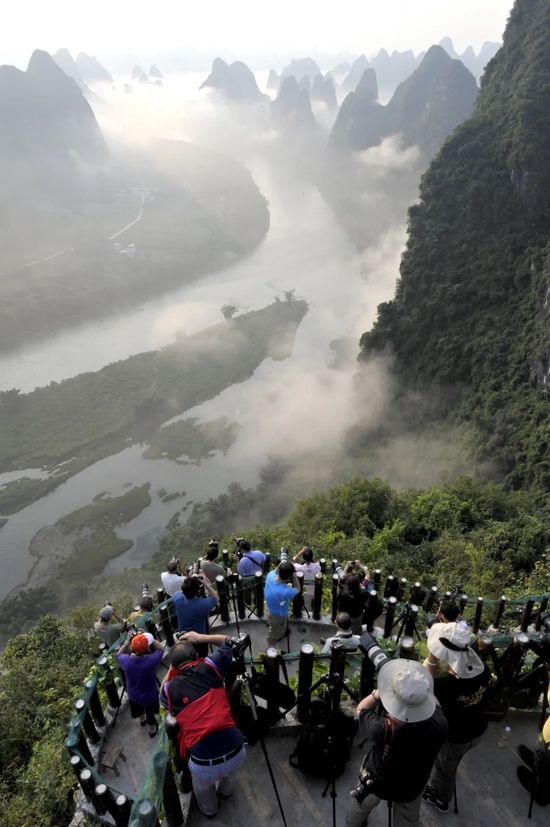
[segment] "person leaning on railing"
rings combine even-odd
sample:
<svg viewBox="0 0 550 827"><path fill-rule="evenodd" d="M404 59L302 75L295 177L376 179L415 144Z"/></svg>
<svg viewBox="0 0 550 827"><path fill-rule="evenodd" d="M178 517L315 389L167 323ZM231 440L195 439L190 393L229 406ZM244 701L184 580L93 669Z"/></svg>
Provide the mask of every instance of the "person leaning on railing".
<svg viewBox="0 0 550 827"><path fill-rule="evenodd" d="M142 596L138 608L133 611L130 615L128 619L128 623L134 624L147 614L152 611L154 606L152 597L148 594Z"/></svg>
<svg viewBox="0 0 550 827"><path fill-rule="evenodd" d="M180 590L186 579L185 575L181 571L181 567L180 560L174 556L167 564L167 570L161 573L161 581L165 591L168 596L172 596Z"/></svg>
<svg viewBox="0 0 550 827"><path fill-rule="evenodd" d="M368 595L367 591L362 586L362 578L357 574L353 573L353 569L358 565L357 561L348 561L345 568L345 573L343 585L339 587L337 601L337 606L338 612L345 612L349 614L351 618L351 630L353 634L360 636L362 632L363 618L363 614Z"/></svg>
<svg viewBox="0 0 550 827"><path fill-rule="evenodd" d="M94 631L103 643L109 648L114 645L126 628L126 624L123 618L119 615L111 604L107 603L101 610L99 615L99 619L94 625ZM112 623L111 621L114 616L119 623Z"/></svg>
<svg viewBox="0 0 550 827"><path fill-rule="evenodd" d="M321 570L320 564L314 560L314 555L311 548L304 546L301 550L292 560L296 571L300 571L304 574L303 589L304 600L306 597L313 598L313 586L316 576ZM305 561L301 564L297 562L301 558Z"/></svg>
<svg viewBox="0 0 550 827"><path fill-rule="evenodd" d="M249 605L253 602L254 598L255 575L257 571L263 572L266 556L261 550L252 550L249 542L243 539L239 541L238 545L239 549L239 554L235 555L234 560L238 563L237 567L237 571L243 578L242 584L244 589L244 601Z"/></svg>

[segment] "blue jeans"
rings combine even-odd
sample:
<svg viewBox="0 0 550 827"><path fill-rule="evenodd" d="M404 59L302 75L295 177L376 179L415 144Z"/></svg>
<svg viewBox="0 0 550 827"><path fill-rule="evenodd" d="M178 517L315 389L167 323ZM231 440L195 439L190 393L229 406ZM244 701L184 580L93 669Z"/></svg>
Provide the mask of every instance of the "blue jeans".
<svg viewBox="0 0 550 827"><path fill-rule="evenodd" d="M208 816L218 814L218 792L223 796L228 796L233 792L246 757L246 751L244 745L238 754L223 763L212 766L197 765L190 756L188 763L192 778L193 789L199 808L203 814Z"/></svg>

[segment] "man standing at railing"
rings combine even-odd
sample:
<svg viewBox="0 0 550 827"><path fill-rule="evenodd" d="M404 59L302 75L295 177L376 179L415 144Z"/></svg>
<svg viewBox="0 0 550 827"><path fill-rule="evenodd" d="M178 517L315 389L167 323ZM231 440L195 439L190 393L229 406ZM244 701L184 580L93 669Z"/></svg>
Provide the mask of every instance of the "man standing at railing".
<svg viewBox="0 0 550 827"><path fill-rule="evenodd" d="M160 702L178 721L178 748L181 758L187 759L198 807L207 818L212 818L218 813L218 797L224 799L231 795L238 781L239 774L245 760L245 752L243 734L235 725L223 681L234 657L225 635L205 635L189 632L171 649L169 657L171 668L161 687ZM205 659L198 658L196 646L210 644L220 648Z"/></svg>
<svg viewBox="0 0 550 827"><path fill-rule="evenodd" d="M299 593L300 585L294 569L294 565L287 561L279 564L276 570L270 572L266 578L264 594L268 612L268 624L267 647L275 647L288 633L288 624L289 602Z"/></svg>
<svg viewBox="0 0 550 827"><path fill-rule="evenodd" d="M158 641L154 640L150 633L139 634L129 631L127 638L117 652L117 662L126 675L126 687L132 718L139 718L141 726L149 725L149 735L152 739L158 733L158 724L155 716L159 713L158 686L156 676L156 671L163 657L163 645ZM149 647L154 651L149 654ZM133 654L127 653L129 648Z"/></svg>

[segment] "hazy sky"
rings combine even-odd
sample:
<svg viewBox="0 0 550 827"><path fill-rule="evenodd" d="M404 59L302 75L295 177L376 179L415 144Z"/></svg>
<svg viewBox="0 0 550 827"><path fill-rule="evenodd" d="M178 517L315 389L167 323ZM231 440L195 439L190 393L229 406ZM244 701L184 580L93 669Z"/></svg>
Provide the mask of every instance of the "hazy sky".
<svg viewBox="0 0 550 827"><path fill-rule="evenodd" d="M102 56L117 55L154 56L169 52L239 55L249 60L258 55L286 55L318 51L335 54L340 52L369 53L381 48L420 51L447 35L452 37L459 52L471 43L477 51L484 40L500 40L513 0L345 0L339 4L331 0L198 0L161 0L156 4L150 0L50 0L22 0L10 5L9 38L5 26L0 62L22 62L36 47L52 51L64 46L75 52L82 50Z"/></svg>

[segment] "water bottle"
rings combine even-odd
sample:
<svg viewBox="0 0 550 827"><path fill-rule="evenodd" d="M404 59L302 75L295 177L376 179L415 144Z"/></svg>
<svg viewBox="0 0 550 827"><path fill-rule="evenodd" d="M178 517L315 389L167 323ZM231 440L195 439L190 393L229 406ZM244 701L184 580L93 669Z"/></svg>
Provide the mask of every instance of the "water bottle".
<svg viewBox="0 0 550 827"><path fill-rule="evenodd" d="M502 729L502 730L499 736L498 741L498 746L503 748L507 746L508 740L511 729L508 725Z"/></svg>

